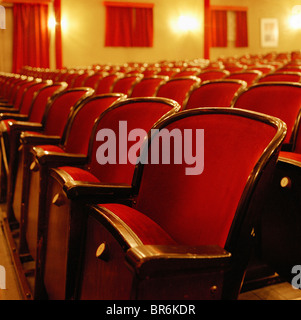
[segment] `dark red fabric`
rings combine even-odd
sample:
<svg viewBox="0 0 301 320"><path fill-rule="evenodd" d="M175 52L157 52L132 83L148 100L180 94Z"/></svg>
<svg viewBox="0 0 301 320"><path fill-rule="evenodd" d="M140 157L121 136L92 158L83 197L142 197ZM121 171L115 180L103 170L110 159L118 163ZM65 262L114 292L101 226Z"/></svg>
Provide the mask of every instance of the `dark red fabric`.
<svg viewBox="0 0 301 320"><path fill-rule="evenodd" d="M115 83L113 87L112 92L117 93L121 93L128 94L128 93L131 88L133 84L137 79L137 77L135 76L126 76L122 78L121 78Z"/></svg>
<svg viewBox="0 0 301 320"><path fill-rule="evenodd" d="M27 65L34 67L49 68L49 43L48 20L48 5L38 4L33 4L15 3L13 7L14 26L13 31L13 72L18 72L22 67Z"/></svg>
<svg viewBox="0 0 301 320"><path fill-rule="evenodd" d="M95 94L103 94L110 93L113 84L117 79L118 78L117 74L111 74L109 75L104 77L100 79L97 85L95 90Z"/></svg>
<svg viewBox="0 0 301 320"><path fill-rule="evenodd" d="M63 66L62 57L62 36L61 17L61 0L54 0L53 3L56 24L55 27L55 50L56 64L56 68L60 70Z"/></svg>
<svg viewBox="0 0 301 320"><path fill-rule="evenodd" d="M46 84L45 82L39 82L41 83L36 83L31 85L26 91L23 97L22 102L20 109L20 113L22 114L29 115L31 111L32 103L33 100L35 95L38 91L40 89L47 85Z"/></svg>
<svg viewBox="0 0 301 320"><path fill-rule="evenodd" d="M98 162L96 157L97 151L106 141L96 141L96 137L93 137L92 158L89 167L90 172L96 176L100 180L107 183L122 183L131 184L133 176L135 165L127 161L128 152L131 147L137 143L141 145L144 142L140 140L127 142L127 148L124 148L119 154L119 144L125 145L123 141L119 141L119 135L121 135L121 139L127 139L126 135L119 131L119 121L127 121L127 134L134 129L143 129L146 133L150 130L154 123L159 120L162 116L171 110L170 105L158 103L146 103L142 102L140 103L128 104L117 108L107 113L99 122L96 132L102 129L112 129L116 136L116 159L117 164L108 163L100 165ZM120 157L124 160L124 164L119 161Z"/></svg>
<svg viewBox="0 0 301 320"><path fill-rule="evenodd" d="M176 243L160 226L146 216L142 214L138 211L134 209L124 205L116 204L100 204L99 206L107 209L111 211L115 215L119 217L122 221L128 227L138 236L140 241L142 241L144 245L175 245Z"/></svg>
<svg viewBox="0 0 301 320"><path fill-rule="evenodd" d="M156 94L156 96L161 97L172 99L176 101L182 106L185 99L188 93L192 88L194 85L198 85L196 81L192 79L180 79L180 78L175 80L171 80L160 86Z"/></svg>
<svg viewBox="0 0 301 320"><path fill-rule="evenodd" d="M155 78L145 78L135 85L131 94L131 97L149 97L154 96L158 87L162 81L162 79L153 77Z"/></svg>
<svg viewBox="0 0 301 320"><path fill-rule="evenodd" d="M178 243L190 245L217 245L224 247L235 213L250 174L262 153L276 133L275 128L262 123L235 116L209 115L192 117L191 119L178 121L167 127L169 131L176 129L184 130L197 128L204 129L204 169L201 175L185 175L186 164L176 164L160 165L152 164L144 166L143 175L135 208L149 217L159 225Z"/></svg>
<svg viewBox="0 0 301 320"><path fill-rule="evenodd" d="M235 96L238 91L241 87L241 85L237 83L227 82L220 83L216 83L212 82L211 84L203 85L193 91L190 95L186 105L185 109L190 109L202 107L230 107Z"/></svg>
<svg viewBox="0 0 301 320"><path fill-rule="evenodd" d="M47 119L44 130L44 133L50 135L55 135L62 136L69 115L73 106L86 94L86 90L78 90L76 91L70 91L56 99L52 105L47 115Z"/></svg>
<svg viewBox="0 0 301 320"><path fill-rule="evenodd" d="M234 107L250 110L274 116L279 118L285 122L287 126L287 134L284 142L289 143L294 125L300 110L301 102L301 88L290 85L277 85L275 82L275 85L261 85L257 87L253 87L241 94L236 101Z"/></svg>
<svg viewBox="0 0 301 320"><path fill-rule="evenodd" d="M32 106L29 120L32 122L36 122L41 123L47 104L48 100L60 87L61 86L57 84L53 84L55 85L48 86L39 92L39 93L35 98Z"/></svg>
<svg viewBox="0 0 301 320"><path fill-rule="evenodd" d="M74 153L87 154L91 133L96 120L102 113L116 101L120 97L113 97L104 97L96 99L91 100L83 105L76 114L76 116L73 120L72 125L67 137L67 141L65 145L65 151L70 153Z"/></svg>
<svg viewBox="0 0 301 320"><path fill-rule="evenodd" d="M106 23L105 46L118 47L151 47L153 44L153 8L145 8L106 6Z"/></svg>
<svg viewBox="0 0 301 320"><path fill-rule="evenodd" d="M151 8L135 8L135 15L136 19L135 24L132 40L133 38L133 46L138 47L152 47L153 45L153 9Z"/></svg>
<svg viewBox="0 0 301 320"><path fill-rule="evenodd" d="M214 47L227 47L227 11L219 10L212 10L211 13L211 46Z"/></svg>
<svg viewBox="0 0 301 320"><path fill-rule="evenodd" d="M275 74L268 74L266 75L257 82L273 82L277 81L294 82L300 82L301 78L300 74L290 74L282 73L279 73Z"/></svg>
<svg viewBox="0 0 301 320"><path fill-rule="evenodd" d="M38 148L45 150L43 151L53 152L60 153L64 153L64 150L60 147L56 145L39 145Z"/></svg>
<svg viewBox="0 0 301 320"><path fill-rule="evenodd" d="M82 181L95 183L99 183L100 181L92 174L90 172L79 168L73 167L63 166L65 167L60 167L58 168L69 174L71 179L72 179L75 181Z"/></svg>
<svg viewBox="0 0 301 320"><path fill-rule="evenodd" d="M211 70L209 71L205 71L199 74L198 76L203 82L209 80L216 80L224 78L226 75L224 71L215 70Z"/></svg>
<svg viewBox="0 0 301 320"><path fill-rule="evenodd" d="M279 155L279 159L280 157L284 158L289 159L300 162L301 164L301 153L291 152L280 151Z"/></svg>
<svg viewBox="0 0 301 320"><path fill-rule="evenodd" d="M247 16L247 11L236 11L236 47L248 47L248 35Z"/></svg>
<svg viewBox="0 0 301 320"><path fill-rule="evenodd" d="M210 14L211 16L210 4L210 0L204 0L204 58L206 59L210 59L210 55L211 37L211 21Z"/></svg>
<svg viewBox="0 0 301 320"><path fill-rule="evenodd" d="M241 72L237 73L233 73L226 77L226 79L236 79L246 81L248 86L252 85L259 77L259 75L255 73L247 72Z"/></svg>

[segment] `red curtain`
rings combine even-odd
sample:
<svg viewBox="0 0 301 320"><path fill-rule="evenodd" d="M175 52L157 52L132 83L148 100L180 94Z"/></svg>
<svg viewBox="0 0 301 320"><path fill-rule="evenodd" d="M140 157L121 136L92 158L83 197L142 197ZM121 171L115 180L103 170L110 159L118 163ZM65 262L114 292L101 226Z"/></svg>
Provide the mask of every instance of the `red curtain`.
<svg viewBox="0 0 301 320"><path fill-rule="evenodd" d="M136 16L136 20L135 18L136 25L134 26L133 39L133 46L140 47L152 47L153 45L153 10L150 8L136 8L135 10Z"/></svg>
<svg viewBox="0 0 301 320"><path fill-rule="evenodd" d="M151 47L153 44L153 8L138 8L127 6L128 7L108 6L106 8L106 27L105 46L109 46L116 47L120 46L125 47Z"/></svg>
<svg viewBox="0 0 301 320"><path fill-rule="evenodd" d="M15 3L13 10L14 19L13 44L13 72L17 72L24 66L49 68L49 45L48 22L48 5L38 4L21 4Z"/></svg>
<svg viewBox="0 0 301 320"><path fill-rule="evenodd" d="M227 47L227 11L223 10L212 10L211 13L211 46L214 47Z"/></svg>
<svg viewBox="0 0 301 320"><path fill-rule="evenodd" d="M247 18L247 12L245 11L237 11L236 14L236 47L248 47L248 37Z"/></svg>
<svg viewBox="0 0 301 320"><path fill-rule="evenodd" d="M61 69L63 65L62 60L62 38L61 19L61 0L54 0L53 3L56 24L55 29L55 51L56 63L56 67L57 69Z"/></svg>

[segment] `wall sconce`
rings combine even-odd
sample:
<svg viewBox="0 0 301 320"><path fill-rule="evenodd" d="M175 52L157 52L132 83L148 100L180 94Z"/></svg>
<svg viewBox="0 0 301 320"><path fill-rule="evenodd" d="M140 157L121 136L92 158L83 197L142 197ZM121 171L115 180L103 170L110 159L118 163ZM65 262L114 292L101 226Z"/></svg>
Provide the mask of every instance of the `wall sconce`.
<svg viewBox="0 0 301 320"><path fill-rule="evenodd" d="M54 16L50 16L52 17L49 17L48 21L48 25L49 29L53 30L55 27L57 23Z"/></svg>
<svg viewBox="0 0 301 320"><path fill-rule="evenodd" d="M178 22L178 26L179 30L183 31L184 32L194 31L198 29L199 25L199 24L196 18L189 16L185 16L183 15L179 17Z"/></svg>
<svg viewBox="0 0 301 320"><path fill-rule="evenodd" d="M292 15L290 19L290 24L293 29L301 29L301 5L297 5L292 8Z"/></svg>
<svg viewBox="0 0 301 320"><path fill-rule="evenodd" d="M59 24L56 20L54 16L51 16L48 21L48 27L52 30L54 30L57 25ZM60 25L61 24L62 31L65 32L67 29L67 23L65 18L62 18Z"/></svg>
<svg viewBox="0 0 301 320"><path fill-rule="evenodd" d="M200 23L197 18L194 17L189 15L182 15L178 17L178 19L173 21L171 26L174 31L174 32L179 33L179 32L182 33L193 32L199 29L200 27Z"/></svg>

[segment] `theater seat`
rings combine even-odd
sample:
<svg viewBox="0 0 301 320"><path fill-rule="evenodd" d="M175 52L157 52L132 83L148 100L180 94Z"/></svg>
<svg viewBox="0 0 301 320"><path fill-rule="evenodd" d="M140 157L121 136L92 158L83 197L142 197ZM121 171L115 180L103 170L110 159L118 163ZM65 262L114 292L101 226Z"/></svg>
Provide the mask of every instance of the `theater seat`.
<svg viewBox="0 0 301 320"><path fill-rule="evenodd" d="M36 87L32 86L33 92L29 92L28 97L28 103L30 104L28 108L28 114L22 114L18 113L14 114L8 113L2 116L7 119L0 122L1 138L1 164L3 164L0 169L1 173L1 190L0 188L2 202L4 201L6 194L6 184L7 176L9 173L9 158L14 157L14 147L10 148L10 145L18 145L17 141L19 138L20 131L17 129L18 125L24 125L24 121L28 121L29 124L34 122L41 123L43 114L47 104L48 98L55 94L67 88L67 83L48 83L43 82ZM35 92L36 88L38 92Z"/></svg>
<svg viewBox="0 0 301 320"><path fill-rule="evenodd" d="M294 272L294 268L300 266L301 248L301 218L300 214L301 210L301 155L293 152L280 152L278 161L269 192L266 198L264 206L261 211L260 241L259 245L261 262L269 267L271 271L277 274L281 281L286 281L298 288L300 284L300 274L298 270Z"/></svg>
<svg viewBox="0 0 301 320"><path fill-rule="evenodd" d="M186 77L172 78L159 86L155 94L155 96L159 97L163 97L175 100L176 101L183 107L183 104L186 98L189 94L197 85L201 83L200 79L198 77L194 76L188 76Z"/></svg>
<svg viewBox="0 0 301 320"><path fill-rule="evenodd" d="M72 167L65 164L51 169L47 193L48 197L45 201L46 212L41 212L48 217L46 232L43 236L43 244L47 244L46 255L43 251L39 259L42 263L41 270L49 299L69 299L74 296L74 274L78 260L78 246L81 236L82 229L81 216L85 203L91 201L97 203L102 192L103 185L115 185L120 192L127 193L132 180L137 157L136 152L132 153L130 158L127 158L131 150L138 150L152 125L160 119L178 111L181 107L175 101L164 98L153 97L151 98L132 98L117 103L100 116L95 126L91 138L91 147L89 155L89 161L82 167ZM110 129L117 137L116 155L118 159L115 163L100 152L102 147L106 147L106 142L101 140L98 134ZM129 138L127 143L118 139L127 139L127 133L135 132L132 130L139 130L139 136L137 140ZM78 190L73 183L83 181ZM64 258L54 259L52 257L57 254ZM111 190L107 195L108 199L112 200ZM61 286L56 285L58 278Z"/></svg>
<svg viewBox="0 0 301 320"><path fill-rule="evenodd" d="M11 127L10 131L16 133L20 138L20 140L13 138L10 145L10 157L9 161L10 175L8 179L7 192L7 214L9 221L14 221L16 218L12 209L12 204L15 185L15 180L17 175L18 161L25 156L20 154L27 154L27 147L31 144L41 144L58 142L64 131L65 126L72 111L76 109L81 100L86 98L94 93L94 89L83 87L81 88L68 89L60 92L51 99L46 107L41 123L30 122L22 123L10 123ZM22 142L22 149L18 148Z"/></svg>
<svg viewBox="0 0 301 320"><path fill-rule="evenodd" d="M283 149L287 151L293 151L296 144L296 138L300 120L301 96L301 85L297 83L277 82L272 83L261 83L253 85L239 95L233 105L236 108L240 108L257 112L268 114L279 118L286 123L288 132L284 142Z"/></svg>
<svg viewBox="0 0 301 320"><path fill-rule="evenodd" d="M231 107L234 100L239 94L247 88L247 82L240 80L229 80L226 79L222 80L216 80L206 81L202 83L191 91L187 97L183 104L183 109L187 110L190 109L204 107Z"/></svg>
<svg viewBox="0 0 301 320"><path fill-rule="evenodd" d="M145 300L177 300L234 299L238 296L256 232L257 212L265 198L265 194L274 170L280 147L286 133L286 126L281 120L260 114L241 110L226 108L185 110L160 122L156 127L159 131L150 137L143 153L149 161L138 165L135 172L131 191L119 193L119 204L117 189L115 201L110 203L105 196L107 188L103 187L103 199L99 194L99 205L87 205L87 210L83 215L87 221L81 264L77 299L114 300L122 299ZM163 143L162 149L171 151L170 164L151 163L153 152L162 154L156 147L162 129L167 129L170 134L175 129L185 135L185 130L192 129L193 141L199 148L192 148L200 167L204 163L204 168L198 174L186 173L193 167L192 162L174 161L174 157L180 149L181 139L173 146L167 138ZM202 140L200 130L204 130L204 143ZM124 204L126 199L131 200L129 205ZM113 186L108 186L109 190L113 191Z"/></svg>
<svg viewBox="0 0 301 320"><path fill-rule="evenodd" d="M205 70L199 73L198 76L204 83L204 81L213 80L222 79L229 75L230 73L229 71L225 70L211 69L213 70L208 69L210 70Z"/></svg>
<svg viewBox="0 0 301 320"><path fill-rule="evenodd" d="M115 81L112 85L110 92L117 93L123 93L127 95L129 95L130 92L133 86L143 78L143 75L141 74L131 74L129 75L125 75L115 80Z"/></svg>
<svg viewBox="0 0 301 320"><path fill-rule="evenodd" d="M156 92L158 87L169 79L169 78L165 76L161 76L155 75L153 76L147 76L149 77L144 76L140 81L136 82L132 87L129 93L129 97L133 98L142 97L150 97L154 96Z"/></svg>
<svg viewBox="0 0 301 320"><path fill-rule="evenodd" d="M261 72L257 70L250 70L248 71L234 72L224 78L227 79L236 79L246 81L248 86L249 86L257 82L260 77L262 76L262 72Z"/></svg>
<svg viewBox="0 0 301 320"><path fill-rule="evenodd" d="M95 94L101 94L110 93L113 83L118 79L124 75L121 73L116 73L118 72L110 74L109 74L101 78L98 82L95 89Z"/></svg>
<svg viewBox="0 0 301 320"><path fill-rule="evenodd" d="M295 82L300 83L301 77L301 72L273 72L275 73L268 74L262 77L258 80L259 83L264 82L272 82L276 81L285 82Z"/></svg>

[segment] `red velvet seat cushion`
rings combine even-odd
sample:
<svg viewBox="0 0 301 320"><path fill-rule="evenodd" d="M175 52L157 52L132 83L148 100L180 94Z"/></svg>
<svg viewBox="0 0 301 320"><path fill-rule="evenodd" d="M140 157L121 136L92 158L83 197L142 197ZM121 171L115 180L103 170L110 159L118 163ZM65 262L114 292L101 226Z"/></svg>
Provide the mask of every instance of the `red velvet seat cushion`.
<svg viewBox="0 0 301 320"><path fill-rule="evenodd" d="M301 162L301 154L292 152L288 152L282 151L279 154L279 158L283 158L290 159L296 161Z"/></svg>
<svg viewBox="0 0 301 320"><path fill-rule="evenodd" d="M56 145L39 145L39 148L43 149L45 151L51 152L64 153L65 151L60 147Z"/></svg>
<svg viewBox="0 0 301 320"><path fill-rule="evenodd" d="M175 245L176 243L161 227L152 220L143 214L136 210L130 207L124 205L118 204L101 204L100 207L106 208L123 221L123 223L133 231L137 235L144 245Z"/></svg>
<svg viewBox="0 0 301 320"><path fill-rule="evenodd" d="M96 183L100 183L100 182L94 175L87 171L80 168L66 166L58 168L62 170L63 170L71 176L69 177L75 181L82 181Z"/></svg>

